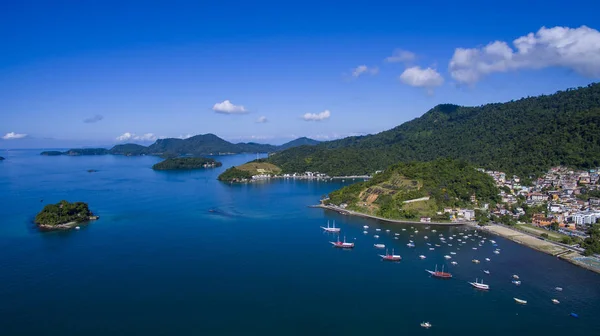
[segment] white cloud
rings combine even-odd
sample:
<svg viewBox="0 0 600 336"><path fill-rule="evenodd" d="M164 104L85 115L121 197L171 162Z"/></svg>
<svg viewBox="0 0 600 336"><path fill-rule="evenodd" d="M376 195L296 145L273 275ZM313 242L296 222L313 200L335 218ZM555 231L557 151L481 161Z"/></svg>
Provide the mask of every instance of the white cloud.
<svg viewBox="0 0 600 336"><path fill-rule="evenodd" d="M304 114L302 118L306 121L321 121L330 118L331 114L329 110L325 110L325 111L318 113L308 113Z"/></svg>
<svg viewBox="0 0 600 336"><path fill-rule="evenodd" d="M7 140L11 140L24 138L28 135L26 134L21 134L13 132L8 132L10 133L6 133L2 138L2 139Z"/></svg>
<svg viewBox="0 0 600 336"><path fill-rule="evenodd" d="M244 107L244 106L232 104L229 100L225 100L224 102L218 103L215 104L212 109L216 112L218 113L229 114L240 114L247 113L247 111Z"/></svg>
<svg viewBox="0 0 600 336"><path fill-rule="evenodd" d="M189 138L193 136L194 135L188 134L184 135L181 135L177 138L182 139L184 140Z"/></svg>
<svg viewBox="0 0 600 336"><path fill-rule="evenodd" d="M384 60L389 63L393 63L404 62L404 63L413 61L416 59L416 55L412 52L400 49L395 49L392 55L388 57Z"/></svg>
<svg viewBox="0 0 600 336"><path fill-rule="evenodd" d="M426 88L431 90L435 87L442 85L444 81L443 77L434 69L429 67L424 69L418 66L408 68L400 75L399 79L406 84L411 86L418 87Z"/></svg>
<svg viewBox="0 0 600 336"><path fill-rule="evenodd" d="M268 122L268 118L267 120L266 116L260 116L256 121L256 123L264 123Z"/></svg>
<svg viewBox="0 0 600 336"><path fill-rule="evenodd" d="M352 70L352 77L356 78L364 74L369 74L374 75L378 74L379 70L377 67L369 67L365 65L360 65L353 69Z"/></svg>
<svg viewBox="0 0 600 336"><path fill-rule="evenodd" d="M127 141L131 140L144 141L154 141L159 138L154 134L152 133L148 133L141 135L137 135L134 133L127 132L115 138L118 141Z"/></svg>
<svg viewBox="0 0 600 336"><path fill-rule="evenodd" d="M600 31L584 26L578 28L558 27L549 28L543 27L536 32L519 37L512 42L514 49L510 47L508 43L501 41L492 42L481 48L457 48L449 64L449 70L452 77L460 83L473 84L490 73L512 71L522 69L538 69L550 67L561 67L573 70L587 77L600 78Z"/></svg>

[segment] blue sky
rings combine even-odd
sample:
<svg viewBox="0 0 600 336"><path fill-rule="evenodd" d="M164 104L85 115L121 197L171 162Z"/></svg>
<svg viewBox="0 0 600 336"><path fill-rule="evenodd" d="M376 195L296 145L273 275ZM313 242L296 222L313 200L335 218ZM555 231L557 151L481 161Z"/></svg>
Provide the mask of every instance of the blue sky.
<svg viewBox="0 0 600 336"><path fill-rule="evenodd" d="M281 143L303 135L323 140L346 136L380 132L417 117L439 103L474 105L509 100L584 85L600 79L600 22L597 18L600 3L592 1L506 1L487 5L480 1L378 2L312 2L184 1L153 2L107 1L25 1L0 5L0 35L6 47L0 54L0 148L108 146L123 142L148 143L159 137L181 137L212 132L228 140Z"/></svg>

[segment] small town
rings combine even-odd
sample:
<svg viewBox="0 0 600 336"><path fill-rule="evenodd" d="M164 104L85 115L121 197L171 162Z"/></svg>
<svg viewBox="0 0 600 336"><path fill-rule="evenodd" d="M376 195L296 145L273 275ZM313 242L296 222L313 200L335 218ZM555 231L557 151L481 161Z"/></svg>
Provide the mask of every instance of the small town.
<svg viewBox="0 0 600 336"><path fill-rule="evenodd" d="M537 227L555 231L568 236L586 238L589 226L596 223L600 218L600 190L598 169L582 170L574 170L564 167L553 167L546 174L533 181L531 186L524 185L518 176L510 176L500 171L479 170L491 176L495 181L500 190L501 203L498 203L494 209L488 209L492 218L504 224L510 225L530 223Z"/></svg>

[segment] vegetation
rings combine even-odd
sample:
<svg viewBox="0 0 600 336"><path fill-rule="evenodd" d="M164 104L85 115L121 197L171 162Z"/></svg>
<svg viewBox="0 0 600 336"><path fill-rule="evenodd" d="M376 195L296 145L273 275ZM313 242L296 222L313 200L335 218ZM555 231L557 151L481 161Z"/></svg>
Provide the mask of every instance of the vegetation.
<svg viewBox="0 0 600 336"><path fill-rule="evenodd" d="M600 198L600 189L591 190L583 189L582 187L582 191L584 191L576 197L582 200L587 201L591 198Z"/></svg>
<svg viewBox="0 0 600 336"><path fill-rule="evenodd" d="M252 177L251 173L247 171L241 170L235 167L231 167L224 172L218 176L218 180L222 181L231 182L242 182L246 181Z"/></svg>
<svg viewBox="0 0 600 336"><path fill-rule="evenodd" d="M63 152L57 151L44 151L40 153L40 155L47 156L58 156L63 155Z"/></svg>
<svg viewBox="0 0 600 336"><path fill-rule="evenodd" d="M600 84L590 84L589 86L536 97L525 98L515 101L483 105L476 107L465 107L447 104L437 106L418 118L379 134L346 138L309 147L305 146L289 149L271 156L268 161L281 167L284 173L316 171L333 176L373 173L399 161L407 162L415 160L426 161L442 157L462 159L479 166L519 175L525 180L534 175L544 172L551 166L562 165L583 168L600 166Z"/></svg>
<svg viewBox="0 0 600 336"><path fill-rule="evenodd" d="M218 179L222 181L235 182L242 182L250 178L255 175L267 174L270 175L277 175L281 173L281 169L273 164L267 162L263 159L259 159L239 166L230 168L221 174Z"/></svg>
<svg viewBox="0 0 600 336"><path fill-rule="evenodd" d="M163 161L153 165L152 169L157 170L188 170L206 168L220 167L222 164L210 158L170 158Z"/></svg>
<svg viewBox="0 0 600 336"><path fill-rule="evenodd" d="M473 166L463 161L447 159L438 159L430 162L420 162L400 163L388 168L382 173L376 174L371 180L350 185L330 193L328 202L336 205L347 204L349 209L386 218L397 219L416 219L422 216L427 216L437 220L448 220L448 214L437 214L445 207L460 207L473 208L471 201L471 196L475 195L480 202L493 202L497 201L498 190L492 178L486 174L476 170Z"/></svg>
<svg viewBox="0 0 600 336"><path fill-rule="evenodd" d="M589 237L585 239L581 245L585 250L584 255L600 254L600 224L593 224L588 231Z"/></svg>
<svg viewBox="0 0 600 336"><path fill-rule="evenodd" d="M36 215L35 219L35 223L41 226L49 227L61 225L73 222L78 223L88 221L93 215L89 209L87 203L79 202L70 203L62 199L59 203L46 205L41 212Z"/></svg>
<svg viewBox="0 0 600 336"><path fill-rule="evenodd" d="M255 153L259 152L264 153L269 153L286 149L298 146L308 146L317 144L318 141L306 138L300 138L279 146L265 144L251 143L239 143L235 144L222 139L213 134L206 134L202 135L198 135L185 139L171 138L159 139L153 144L149 146L144 146L136 144L125 144L117 145L109 150L104 148L86 149L72 149L65 152L51 151L42 152L42 155L52 156L53 155L96 155L109 154L130 156L149 155L156 155L165 158L171 158L183 155L192 155L196 156L216 154Z"/></svg>

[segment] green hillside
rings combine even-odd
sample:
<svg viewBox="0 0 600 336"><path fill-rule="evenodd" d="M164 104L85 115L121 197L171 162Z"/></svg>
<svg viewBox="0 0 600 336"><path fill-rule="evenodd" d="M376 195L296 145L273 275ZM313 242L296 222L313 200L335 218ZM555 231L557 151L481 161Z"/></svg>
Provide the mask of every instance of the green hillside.
<svg viewBox="0 0 600 336"><path fill-rule="evenodd" d="M189 158L169 158L154 165L153 165L152 169L157 170L189 170L198 169L220 167L222 163L210 158L195 158L191 157Z"/></svg>
<svg viewBox="0 0 600 336"><path fill-rule="evenodd" d="M463 159L482 167L500 170L524 176L539 173L554 165L565 165L583 168L600 166L600 83L576 89L570 89L553 94L475 107L464 107L450 104L438 105L420 117L389 130L373 135L346 138L309 147L296 147L272 155L268 160L282 168L284 173L315 171L326 173L332 176L372 173L400 161L427 161L442 157Z"/></svg>
<svg viewBox="0 0 600 336"><path fill-rule="evenodd" d="M431 217L438 220L448 219L448 215L437 215L445 207L474 208L471 198L474 194L477 201L486 203L497 201L498 190L492 178L483 172L477 171L475 167L463 161L448 159L439 159L431 162L422 162L400 163L388 168L383 172L375 175L371 180L350 185L330 193L328 203L338 205L347 204L349 209L363 213L393 219L417 219L423 216Z"/></svg>

